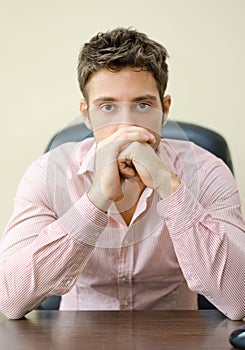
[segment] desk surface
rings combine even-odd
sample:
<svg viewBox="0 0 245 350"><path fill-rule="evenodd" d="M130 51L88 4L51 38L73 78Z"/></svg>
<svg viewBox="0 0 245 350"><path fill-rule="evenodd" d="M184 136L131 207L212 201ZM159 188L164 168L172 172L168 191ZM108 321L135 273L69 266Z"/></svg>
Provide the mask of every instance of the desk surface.
<svg viewBox="0 0 245 350"><path fill-rule="evenodd" d="M23 320L8 320L0 314L0 348L11 350L57 350L73 350L78 349L95 350L150 350L161 349L210 350L220 349L225 350L233 349L229 343L228 338L231 331L245 323L241 321L231 321L215 310L205 310L201 311L135 311L131 312L125 311L34 311L30 313Z"/></svg>

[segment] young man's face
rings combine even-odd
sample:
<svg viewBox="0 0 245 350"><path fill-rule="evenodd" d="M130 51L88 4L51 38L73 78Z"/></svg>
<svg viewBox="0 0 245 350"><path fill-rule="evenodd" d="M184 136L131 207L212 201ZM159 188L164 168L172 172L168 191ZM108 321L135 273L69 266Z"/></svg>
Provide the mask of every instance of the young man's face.
<svg viewBox="0 0 245 350"><path fill-rule="evenodd" d="M161 138L161 131L164 118L168 113L171 101L170 96L166 96L161 102L156 81L150 72L143 70L138 70L134 68L126 67L121 70L116 72L103 68L94 73L87 84L86 88L88 99L88 104L84 101L81 102L81 110L86 122L92 129L97 142L101 141L106 138L118 129L121 125L130 125L139 126L147 129L156 136L156 146ZM162 109L164 103L164 114Z"/></svg>

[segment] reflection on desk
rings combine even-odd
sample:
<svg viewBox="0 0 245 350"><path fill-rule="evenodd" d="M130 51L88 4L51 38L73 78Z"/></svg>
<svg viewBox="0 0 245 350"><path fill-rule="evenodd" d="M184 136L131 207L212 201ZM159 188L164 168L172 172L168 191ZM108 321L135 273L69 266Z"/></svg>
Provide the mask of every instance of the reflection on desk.
<svg viewBox="0 0 245 350"><path fill-rule="evenodd" d="M228 340L230 332L245 322L239 321L231 321L216 310L188 311L70 311L33 311L21 320L8 320L0 314L0 349L17 350L47 350L51 349L68 350L82 349L91 350L132 350L178 349L193 350L213 350L217 349L228 350L232 348Z"/></svg>

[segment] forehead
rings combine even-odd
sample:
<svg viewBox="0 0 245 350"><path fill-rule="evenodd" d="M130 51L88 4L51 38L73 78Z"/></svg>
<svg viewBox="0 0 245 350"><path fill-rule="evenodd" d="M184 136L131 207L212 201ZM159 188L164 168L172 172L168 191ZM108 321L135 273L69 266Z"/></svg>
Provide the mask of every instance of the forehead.
<svg viewBox="0 0 245 350"><path fill-rule="evenodd" d="M114 71L104 68L102 68L96 72L92 74L91 78L87 84L86 89L89 101L91 102L101 96L107 96L122 102L129 101L139 96L144 95L154 95L160 99L156 81L151 72L135 68L127 67L118 71Z"/></svg>

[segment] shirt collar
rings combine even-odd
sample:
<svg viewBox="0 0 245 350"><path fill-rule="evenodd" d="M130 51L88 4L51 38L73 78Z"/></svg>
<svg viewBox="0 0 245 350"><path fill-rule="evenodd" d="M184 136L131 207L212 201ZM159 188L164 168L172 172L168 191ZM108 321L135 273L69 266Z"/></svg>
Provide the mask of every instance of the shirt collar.
<svg viewBox="0 0 245 350"><path fill-rule="evenodd" d="M84 174L87 172L94 172L95 168L95 157L96 143L94 139L93 142L90 148L87 153L83 159L80 164L80 166L77 172L78 175Z"/></svg>

